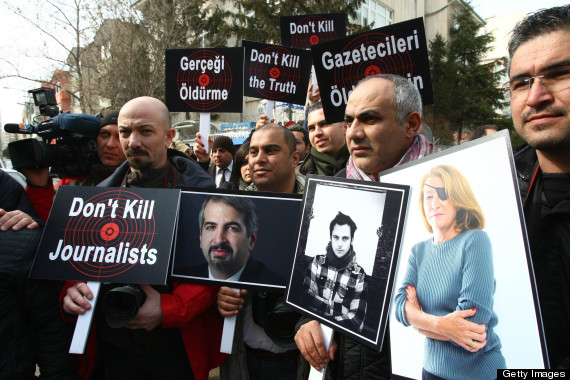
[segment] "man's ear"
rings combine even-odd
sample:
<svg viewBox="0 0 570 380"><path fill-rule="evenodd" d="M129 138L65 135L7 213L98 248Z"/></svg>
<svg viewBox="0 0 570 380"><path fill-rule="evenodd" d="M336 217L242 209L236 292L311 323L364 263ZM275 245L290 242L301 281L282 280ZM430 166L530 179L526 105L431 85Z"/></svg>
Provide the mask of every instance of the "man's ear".
<svg viewBox="0 0 570 380"><path fill-rule="evenodd" d="M413 112L409 114L408 114L404 120L404 126L405 130L406 138L411 139L416 135L421 125L421 117L418 112Z"/></svg>
<svg viewBox="0 0 570 380"><path fill-rule="evenodd" d="M291 156L293 161L293 167L294 169L297 165L299 161L300 153L298 151L294 151Z"/></svg>
<svg viewBox="0 0 570 380"><path fill-rule="evenodd" d="M249 249L250 253L254 248L257 240L257 231L255 232L253 232L250 237L250 244Z"/></svg>
<svg viewBox="0 0 570 380"><path fill-rule="evenodd" d="M166 136L166 147L168 148L171 144L176 132L177 131L173 128L169 128L167 131Z"/></svg>

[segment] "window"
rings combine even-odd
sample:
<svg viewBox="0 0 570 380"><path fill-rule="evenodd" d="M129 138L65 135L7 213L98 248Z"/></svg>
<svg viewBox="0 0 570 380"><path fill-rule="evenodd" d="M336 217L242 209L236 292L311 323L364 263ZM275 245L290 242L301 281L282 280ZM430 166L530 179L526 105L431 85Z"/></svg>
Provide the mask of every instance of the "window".
<svg viewBox="0 0 570 380"><path fill-rule="evenodd" d="M379 3L375 0L364 0L361 6L357 11L357 15L355 20L350 20L363 26L367 26L372 24L373 28L377 28L392 24L392 11L387 8Z"/></svg>

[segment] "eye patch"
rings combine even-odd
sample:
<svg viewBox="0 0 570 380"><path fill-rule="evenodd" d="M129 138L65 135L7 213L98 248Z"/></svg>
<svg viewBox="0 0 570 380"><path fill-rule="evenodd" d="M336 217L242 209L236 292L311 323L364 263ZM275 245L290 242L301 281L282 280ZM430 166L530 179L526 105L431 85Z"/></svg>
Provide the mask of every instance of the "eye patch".
<svg viewBox="0 0 570 380"><path fill-rule="evenodd" d="M445 188L443 187L435 187L426 183L424 183L424 186L427 186L434 189L436 192L441 201L445 201L449 198L448 197L445 191Z"/></svg>

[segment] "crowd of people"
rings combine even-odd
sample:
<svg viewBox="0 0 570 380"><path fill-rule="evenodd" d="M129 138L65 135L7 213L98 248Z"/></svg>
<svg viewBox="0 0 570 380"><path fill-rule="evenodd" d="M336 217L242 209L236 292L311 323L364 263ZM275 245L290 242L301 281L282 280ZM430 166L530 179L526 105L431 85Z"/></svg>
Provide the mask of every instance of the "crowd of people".
<svg viewBox="0 0 570 380"><path fill-rule="evenodd" d="M310 368L326 369L326 379L389 379L391 374L389 335L380 353L337 332L328 348L318 322L287 309L281 294L177 282L170 278L164 286L139 285L147 297L134 318L121 328L110 327L97 308L84 355L67 354L76 317L93 308L94 294L85 282L32 280L27 278L41 231L52 207L55 190L47 168L23 170L27 180L26 190L0 171L0 273L3 297L0 322L0 335L4 343L0 357L0 378L17 379L33 378L38 369L42 379L207 379L211 369L219 367L221 379L306 379ZM175 142L169 112L163 101L150 97L138 97L102 118L96 147L100 161L86 177L62 179L59 185L146 188L215 188L298 194L305 192L304 175L311 174L377 182L379 172L428 156L433 149L422 127L422 105L419 91L410 81L397 75L381 74L361 79L348 98L344 122L327 123L318 91L310 91L305 125L282 127L263 116L246 142L236 150L231 139L223 136L208 140L208 151L198 133L193 152ZM514 127L525 143L514 155L551 369L570 367L570 6L565 5L533 13L514 28L509 44L509 79L503 90L510 101ZM492 307L487 316L476 314L469 299L462 311L443 316L450 326L435 320L433 313L457 307L458 298L447 297L448 305L418 302L422 293L413 286L418 277L426 276L416 268L406 273L406 285L396 293L396 315L399 322L414 326L430 339L430 349L446 353L444 366L426 351L423 376L427 379L456 378L496 378L494 370L505 365L493 327L497 322ZM244 273L256 240L257 223L251 224L251 204L214 198L205 201L201 215L201 247L207 260L218 270L209 274L226 278ZM357 283L362 270L355 262L352 247L356 226L349 216L340 214L331 222L329 247L316 255L308 271L314 308L362 329L362 313L367 304L365 284L360 283L357 308L344 298L348 292L318 281L319 272L332 269ZM438 255L453 255L444 244L454 239L474 248L461 254L483 257L488 243L482 216L474 226L454 219L460 208L454 201L470 194L467 181L459 196L449 189L446 175L461 179L461 175L442 165L423 178L424 209L439 207L452 209L454 218L438 224L424 220L434 239L417 244L411 255L424 255L423 265L437 265ZM223 317L237 316L233 350L229 355L220 353ZM270 312L280 307L288 321L275 332L275 326L258 324L258 310ZM241 262L225 265L209 253L211 249L240 252ZM230 214L233 238L204 227L218 224ZM493 289L474 285L472 298L487 298ZM429 277L427 282L441 288L439 281ZM495 128L484 126L482 135Z"/></svg>

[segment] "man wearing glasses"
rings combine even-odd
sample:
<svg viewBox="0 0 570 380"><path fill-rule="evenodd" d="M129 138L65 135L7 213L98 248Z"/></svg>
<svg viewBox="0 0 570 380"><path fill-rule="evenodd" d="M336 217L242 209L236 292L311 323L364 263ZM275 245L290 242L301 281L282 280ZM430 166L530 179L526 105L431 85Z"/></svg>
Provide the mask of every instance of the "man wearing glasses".
<svg viewBox="0 0 570 380"><path fill-rule="evenodd" d="M542 10L529 16L518 24L513 31L509 46L509 75L511 80L505 84L504 90L510 98L513 122L517 131L527 144L516 152L515 158L520 189L531 250L551 368L570 368L570 5Z"/></svg>

